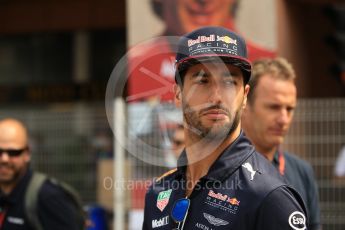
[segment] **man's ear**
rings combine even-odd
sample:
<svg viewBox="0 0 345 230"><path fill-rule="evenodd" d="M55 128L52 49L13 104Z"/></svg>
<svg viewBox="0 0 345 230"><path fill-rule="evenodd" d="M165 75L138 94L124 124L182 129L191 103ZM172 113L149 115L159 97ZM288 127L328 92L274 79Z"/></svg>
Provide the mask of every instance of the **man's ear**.
<svg viewBox="0 0 345 230"><path fill-rule="evenodd" d="M31 158L31 153L29 149L24 151L26 152L23 154L25 162L28 163L30 162Z"/></svg>
<svg viewBox="0 0 345 230"><path fill-rule="evenodd" d="M250 88L251 87L247 84L244 89L244 97L242 105L242 108L245 109L247 104L247 99Z"/></svg>
<svg viewBox="0 0 345 230"><path fill-rule="evenodd" d="M181 87L177 84L174 85L174 89L175 99L174 97L175 104L177 107L181 107L182 101L182 94L181 96L182 91Z"/></svg>

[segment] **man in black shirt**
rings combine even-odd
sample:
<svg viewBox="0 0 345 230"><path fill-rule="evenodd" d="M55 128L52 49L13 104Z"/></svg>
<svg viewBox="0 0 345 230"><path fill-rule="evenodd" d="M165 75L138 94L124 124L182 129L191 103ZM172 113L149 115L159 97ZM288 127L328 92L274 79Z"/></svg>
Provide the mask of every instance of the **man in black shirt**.
<svg viewBox="0 0 345 230"><path fill-rule="evenodd" d="M253 63L252 75L249 84L251 89L248 95L248 103L242 117L243 128L246 134L255 146L256 150L265 156L277 168L281 175L285 177L288 183L292 185L300 194L305 202L309 217L309 228L313 230L320 229L320 214L317 185L314 176L313 170L309 164L296 156L280 149L279 146L283 141L285 136L289 129L293 117L293 113L296 106L296 87L294 82L295 74L291 64L281 57L274 59L266 59L258 60Z"/></svg>
<svg viewBox="0 0 345 230"><path fill-rule="evenodd" d="M175 100L177 105L182 107L184 120L185 134L185 148L178 160L178 167L157 179L146 194L143 229L232 229L251 230L256 229L269 230L306 229L307 223L303 203L299 195L291 188L284 183L280 175L270 163L258 153L243 134L241 130L241 111L246 105L247 96L249 89L248 83L251 73L251 65L247 58L246 42L238 34L221 27L203 27L184 36L179 41L176 59L176 73Z"/></svg>
<svg viewBox="0 0 345 230"><path fill-rule="evenodd" d="M0 121L0 230L36 230L30 222L27 213L25 213L26 208L25 203L25 195L29 184L33 175L33 171L29 168L30 158L30 150L28 146L28 138L27 131L24 125L17 120L11 119L4 119ZM80 213L67 194L58 186L47 180L43 184L38 193L38 198L36 208L37 215L40 223L44 230L80 230L80 224L77 220Z"/></svg>

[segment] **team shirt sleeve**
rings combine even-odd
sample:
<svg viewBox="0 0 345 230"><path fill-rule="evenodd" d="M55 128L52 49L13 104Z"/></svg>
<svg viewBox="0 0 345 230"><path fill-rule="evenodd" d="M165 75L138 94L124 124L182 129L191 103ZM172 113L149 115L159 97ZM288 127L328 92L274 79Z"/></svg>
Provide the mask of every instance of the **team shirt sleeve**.
<svg viewBox="0 0 345 230"><path fill-rule="evenodd" d="M153 202L150 198L150 195L152 191L152 187L150 187L147 192L145 198L144 215L143 225L142 226L142 230L146 230L151 229L148 221L149 218L148 215L150 212L150 204L151 206Z"/></svg>
<svg viewBox="0 0 345 230"><path fill-rule="evenodd" d="M279 187L267 195L260 207L258 213L257 220L256 229L265 230L303 230L307 229L308 221L307 223L305 208L302 200L296 192L287 187Z"/></svg>
<svg viewBox="0 0 345 230"><path fill-rule="evenodd" d="M319 230L321 229L320 218L320 214L319 199L317 182L316 182L313 170L309 165L307 172L307 184L306 182L308 194L308 202L306 202L308 205L307 209L309 212L309 229L312 230Z"/></svg>

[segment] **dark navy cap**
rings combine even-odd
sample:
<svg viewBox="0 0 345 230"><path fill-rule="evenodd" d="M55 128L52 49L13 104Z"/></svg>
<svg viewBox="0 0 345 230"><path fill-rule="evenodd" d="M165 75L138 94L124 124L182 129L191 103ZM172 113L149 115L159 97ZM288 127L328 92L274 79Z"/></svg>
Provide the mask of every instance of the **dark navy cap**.
<svg viewBox="0 0 345 230"><path fill-rule="evenodd" d="M222 27L203 27L187 34L181 37L179 41L176 57L176 71L181 72L190 66L201 62L210 61L220 61L234 65L238 67L242 70L245 80L245 84L249 81L251 73L251 64L247 57L247 50L245 40L236 33ZM177 82L176 76L175 81Z"/></svg>

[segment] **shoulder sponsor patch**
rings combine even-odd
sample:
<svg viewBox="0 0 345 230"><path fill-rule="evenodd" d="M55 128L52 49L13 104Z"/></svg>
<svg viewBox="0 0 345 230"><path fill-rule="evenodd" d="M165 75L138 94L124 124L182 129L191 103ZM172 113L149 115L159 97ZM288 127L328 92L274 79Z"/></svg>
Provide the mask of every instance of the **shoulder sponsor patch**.
<svg viewBox="0 0 345 230"><path fill-rule="evenodd" d="M288 220L290 226L295 230L305 230L306 228L306 219L304 214L298 211L294 211L296 212L291 213Z"/></svg>
<svg viewBox="0 0 345 230"><path fill-rule="evenodd" d="M158 194L157 201L156 205L158 209L162 212L164 210L167 205L169 201L172 190L173 189L168 189L170 190L162 191Z"/></svg>
<svg viewBox="0 0 345 230"><path fill-rule="evenodd" d="M220 226L227 225L230 223L226 221L219 218L217 218L209 214L205 213L203 213L204 218L211 224L216 226Z"/></svg>
<svg viewBox="0 0 345 230"><path fill-rule="evenodd" d="M156 228L164 226L168 224L169 222L169 216L166 216L159 219L156 219L152 220L152 228Z"/></svg>

